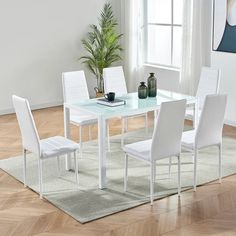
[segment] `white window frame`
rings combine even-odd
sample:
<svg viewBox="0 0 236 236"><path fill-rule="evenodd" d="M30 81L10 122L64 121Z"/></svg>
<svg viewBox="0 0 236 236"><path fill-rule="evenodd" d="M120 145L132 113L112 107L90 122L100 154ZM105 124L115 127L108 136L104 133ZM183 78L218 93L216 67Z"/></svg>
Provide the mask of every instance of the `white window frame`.
<svg viewBox="0 0 236 236"><path fill-rule="evenodd" d="M145 34L144 51L145 61L145 65L152 65L156 67L167 68L171 68L175 70L178 70L182 67L174 66L173 63L173 56L174 46L173 48L174 40L173 33L174 35L174 27L183 27L183 24L174 24L174 0L171 0L171 23L149 23L148 20L148 0L146 0L144 6L144 28ZM171 27L171 64L163 64L151 62L148 62L147 60L148 44L147 46L148 40L148 27L149 25L158 26L167 26Z"/></svg>

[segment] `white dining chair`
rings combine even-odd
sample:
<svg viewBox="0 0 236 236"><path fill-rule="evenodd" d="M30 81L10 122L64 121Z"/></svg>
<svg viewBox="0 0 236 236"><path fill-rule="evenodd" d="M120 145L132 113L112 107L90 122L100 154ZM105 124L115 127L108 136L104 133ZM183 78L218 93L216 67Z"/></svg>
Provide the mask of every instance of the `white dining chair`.
<svg viewBox="0 0 236 236"><path fill-rule="evenodd" d="M30 108L28 100L14 95L12 97L13 103L15 110L21 133L22 138L23 152L23 176L24 186L27 187L27 182L26 178L27 174L26 169L26 157L27 151L36 154L38 157L38 164L39 186L39 190L40 198L44 197L43 196L43 183L42 170L43 160L53 157L57 157L58 172L60 171L59 160L59 156L67 154L74 153L76 183L78 184L78 161L76 156L76 152L79 148L79 145L76 143L63 137L59 136L52 137L40 140L35 124Z"/></svg>
<svg viewBox="0 0 236 236"><path fill-rule="evenodd" d="M128 93L124 74L122 66L119 66L115 67L103 68L104 89L105 93L114 92L116 97L120 97L125 95ZM145 116L145 122L146 134L148 131L148 117L147 113L143 113L133 116L125 116L121 117L122 121L122 129L121 146L125 145L124 144L124 133L128 131L128 119L134 117Z"/></svg>
<svg viewBox="0 0 236 236"><path fill-rule="evenodd" d="M125 153L125 165L124 188L125 192L127 189L128 163L128 157L132 157L138 160L146 161L150 166L150 198L151 206L153 203L154 181L156 174L156 161L172 156L176 156L178 159L178 195L180 196L181 189L180 172L180 166L181 138L183 130L186 106L186 99L170 102L166 102L162 103L159 111L153 134L152 139L147 140L125 145L123 149Z"/></svg>
<svg viewBox="0 0 236 236"><path fill-rule="evenodd" d="M226 95L206 95L205 101L200 118L198 126L196 129L184 132L182 138L182 148L193 153L194 157L194 191L196 191L197 179L197 170L198 152L202 149L211 146L217 146L219 149L219 182L221 182L222 174L222 168L221 164L222 160L222 132L224 120L224 116L226 107L227 97Z"/></svg>
<svg viewBox="0 0 236 236"><path fill-rule="evenodd" d="M84 71L74 71L70 72L66 72L62 73L62 80L63 92L64 102L66 103L68 102L73 103L79 102L83 100L89 99L89 94L86 80L85 76ZM92 136L92 132L91 125L93 125L97 123L98 122L97 117L85 111L81 111L70 109L70 123L71 123L79 127L79 133L80 153L81 157L82 155L82 128L85 126L89 126L89 138L91 142ZM107 127L108 139L108 149L110 149L109 136L109 127Z"/></svg>
<svg viewBox="0 0 236 236"><path fill-rule="evenodd" d="M204 101L206 96L212 94L217 94L219 93L219 89L220 83L221 72L219 69L215 69L210 67L202 67L200 77L196 94L196 96L198 100L198 107L199 111L198 112L199 115L198 120L199 118L203 107ZM186 112L186 119L194 120L192 121L195 123L194 118L195 116L195 110L192 108L194 107L187 107ZM194 123L194 126L195 128L195 124Z"/></svg>

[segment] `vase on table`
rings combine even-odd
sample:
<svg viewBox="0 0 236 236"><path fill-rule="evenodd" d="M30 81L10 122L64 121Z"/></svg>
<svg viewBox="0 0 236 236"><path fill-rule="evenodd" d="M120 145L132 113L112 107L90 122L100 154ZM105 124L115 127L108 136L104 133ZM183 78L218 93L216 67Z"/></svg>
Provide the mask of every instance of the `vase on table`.
<svg viewBox="0 0 236 236"><path fill-rule="evenodd" d="M146 85L145 86L145 82L140 82L140 84L138 88L138 95L139 99L143 99L147 98L148 94L148 89Z"/></svg>
<svg viewBox="0 0 236 236"><path fill-rule="evenodd" d="M155 73L150 73L150 77L149 75L147 82L148 80L148 96L151 97L156 97L157 93L157 80L154 74Z"/></svg>

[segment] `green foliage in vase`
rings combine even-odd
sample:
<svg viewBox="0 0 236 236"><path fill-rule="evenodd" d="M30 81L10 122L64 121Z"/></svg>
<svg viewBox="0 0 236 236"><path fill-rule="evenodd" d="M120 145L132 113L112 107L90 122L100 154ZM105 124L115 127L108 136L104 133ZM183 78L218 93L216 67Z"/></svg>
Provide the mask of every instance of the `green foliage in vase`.
<svg viewBox="0 0 236 236"><path fill-rule="evenodd" d="M120 44L120 40L123 34L117 34L116 28L118 24L114 16L111 4L110 3L106 3L101 13L98 26L93 24L89 26L92 31L88 32L87 39L83 39L82 43L84 47L87 52L87 55L81 57L80 59L83 59L83 63L86 64L90 71L96 76L97 82L97 88L94 88L99 92L104 92L103 79L102 75L103 69L111 66L115 62L121 60L120 52L123 50Z"/></svg>

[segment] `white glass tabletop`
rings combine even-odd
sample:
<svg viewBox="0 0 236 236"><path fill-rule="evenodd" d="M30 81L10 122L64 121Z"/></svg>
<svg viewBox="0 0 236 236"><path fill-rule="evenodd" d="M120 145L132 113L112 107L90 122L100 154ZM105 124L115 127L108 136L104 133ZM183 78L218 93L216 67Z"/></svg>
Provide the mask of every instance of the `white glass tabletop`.
<svg viewBox="0 0 236 236"><path fill-rule="evenodd" d="M118 116L133 115L143 113L154 110L157 110L160 106L162 102L172 101L176 100L185 99L187 100L187 104L192 104L196 102L196 98L191 96L164 90L157 90L157 96L154 98L139 99L137 93L130 93L123 96L116 97L120 99L125 100L125 105L118 106L114 107L104 106L106 105L97 104L97 99L90 99L78 102L66 103L65 106L74 109L79 109L87 111L93 114L100 115L105 118L109 118Z"/></svg>

